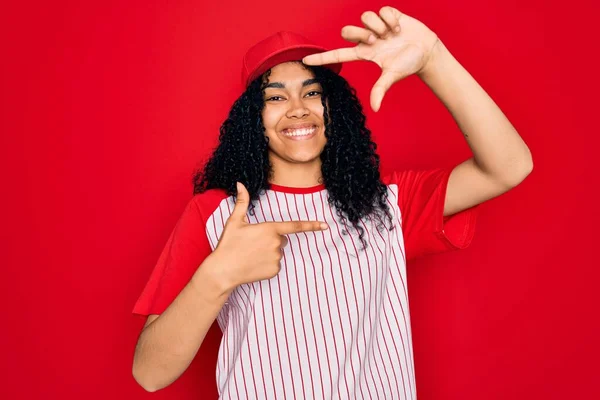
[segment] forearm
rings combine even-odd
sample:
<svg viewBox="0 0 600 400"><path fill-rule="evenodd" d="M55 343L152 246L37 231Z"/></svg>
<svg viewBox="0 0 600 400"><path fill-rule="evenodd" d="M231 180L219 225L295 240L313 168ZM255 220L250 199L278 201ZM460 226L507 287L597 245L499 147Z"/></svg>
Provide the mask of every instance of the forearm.
<svg viewBox="0 0 600 400"><path fill-rule="evenodd" d="M474 161L481 170L501 182L509 184L520 181L529 173L532 167L532 159L529 149L516 130L500 109L491 98L461 64L455 59L442 42L438 42L432 54L431 60L419 74L420 78L426 83L451 113L463 134L474 156Z"/></svg>
<svg viewBox="0 0 600 400"><path fill-rule="evenodd" d="M135 351L133 366L133 375L137 382L148 391L154 391L166 387L174 381L187 369L201 345L207 333L227 299L230 291L225 290L213 273L216 261L210 257L198 268L192 279L164 312L144 329L140 335Z"/></svg>

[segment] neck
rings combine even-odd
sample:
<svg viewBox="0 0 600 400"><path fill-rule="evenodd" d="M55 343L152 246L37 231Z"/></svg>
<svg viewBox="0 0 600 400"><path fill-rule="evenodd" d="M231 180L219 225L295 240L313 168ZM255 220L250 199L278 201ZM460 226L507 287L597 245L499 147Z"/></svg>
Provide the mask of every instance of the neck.
<svg viewBox="0 0 600 400"><path fill-rule="evenodd" d="M272 158L271 162L273 174L269 181L274 184L282 186L302 188L316 186L322 183L320 180L322 176L321 169L321 160L317 159L309 163L291 163L281 160Z"/></svg>

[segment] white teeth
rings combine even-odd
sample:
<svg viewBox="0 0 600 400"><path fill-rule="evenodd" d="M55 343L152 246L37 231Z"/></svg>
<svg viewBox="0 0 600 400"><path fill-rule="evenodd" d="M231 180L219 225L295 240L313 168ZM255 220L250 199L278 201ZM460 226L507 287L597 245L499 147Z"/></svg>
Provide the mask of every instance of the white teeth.
<svg viewBox="0 0 600 400"><path fill-rule="evenodd" d="M286 130L282 133L286 136L304 136L312 134L316 129L316 128L312 127L314 128L293 129L289 130Z"/></svg>

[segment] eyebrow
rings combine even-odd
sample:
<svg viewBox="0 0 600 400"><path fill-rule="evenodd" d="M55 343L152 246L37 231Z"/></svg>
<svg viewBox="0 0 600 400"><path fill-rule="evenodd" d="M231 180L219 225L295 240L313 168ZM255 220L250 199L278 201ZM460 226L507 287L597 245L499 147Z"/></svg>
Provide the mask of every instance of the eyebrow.
<svg viewBox="0 0 600 400"><path fill-rule="evenodd" d="M272 82L265 86L265 90L267 88L275 88L284 89L286 85L280 82ZM304 81L303 80L302 87L305 87L319 82L317 79L313 78L312 79L308 79Z"/></svg>

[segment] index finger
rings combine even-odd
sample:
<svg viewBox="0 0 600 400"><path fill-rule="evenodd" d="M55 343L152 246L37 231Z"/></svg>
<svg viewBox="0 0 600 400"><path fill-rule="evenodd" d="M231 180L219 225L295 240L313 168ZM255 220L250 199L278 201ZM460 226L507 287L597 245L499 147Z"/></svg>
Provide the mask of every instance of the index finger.
<svg viewBox="0 0 600 400"><path fill-rule="evenodd" d="M356 52L356 47L351 48L342 48L320 53L309 55L303 58L303 63L307 65L317 65L332 64L360 60Z"/></svg>
<svg viewBox="0 0 600 400"><path fill-rule="evenodd" d="M283 222L272 222L270 223L275 229L278 234L283 235L302 232L316 231L320 231L328 229L328 225L326 223L317 221L285 221Z"/></svg>

